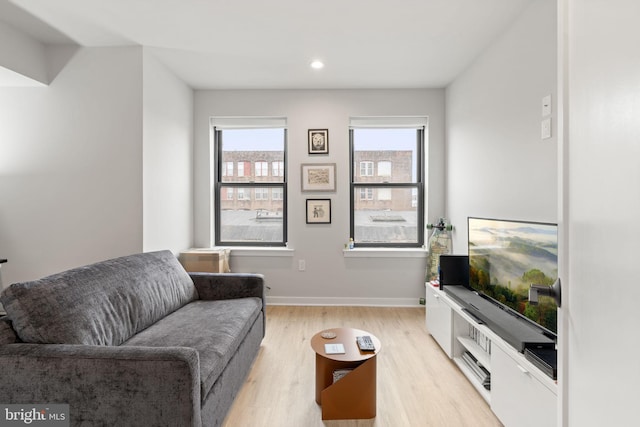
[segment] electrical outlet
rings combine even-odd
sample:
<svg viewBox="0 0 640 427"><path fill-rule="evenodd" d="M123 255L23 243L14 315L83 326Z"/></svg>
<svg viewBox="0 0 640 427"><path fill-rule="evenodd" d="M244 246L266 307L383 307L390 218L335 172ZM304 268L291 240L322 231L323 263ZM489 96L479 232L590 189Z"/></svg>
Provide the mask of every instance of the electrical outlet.
<svg viewBox="0 0 640 427"><path fill-rule="evenodd" d="M298 270L301 271L305 271L306 267L306 261L302 259L298 261Z"/></svg>
<svg viewBox="0 0 640 427"><path fill-rule="evenodd" d="M541 121L541 138L543 139L547 139L551 138L551 118L548 118Z"/></svg>

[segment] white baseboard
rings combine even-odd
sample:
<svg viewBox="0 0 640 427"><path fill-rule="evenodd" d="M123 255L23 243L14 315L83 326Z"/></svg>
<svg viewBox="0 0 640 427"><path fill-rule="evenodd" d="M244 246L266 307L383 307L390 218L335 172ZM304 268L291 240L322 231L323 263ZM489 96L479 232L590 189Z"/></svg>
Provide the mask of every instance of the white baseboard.
<svg viewBox="0 0 640 427"><path fill-rule="evenodd" d="M281 305L304 306L369 306L392 307L420 307L419 298L367 298L345 297L287 297L267 296L266 301L267 305Z"/></svg>

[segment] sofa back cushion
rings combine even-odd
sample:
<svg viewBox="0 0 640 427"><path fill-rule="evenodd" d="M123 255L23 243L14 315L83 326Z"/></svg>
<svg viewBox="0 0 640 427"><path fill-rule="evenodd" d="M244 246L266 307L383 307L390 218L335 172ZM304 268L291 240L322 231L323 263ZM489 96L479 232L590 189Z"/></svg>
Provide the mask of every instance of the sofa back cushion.
<svg viewBox="0 0 640 427"><path fill-rule="evenodd" d="M19 342L18 338L16 334L11 325L11 323L6 316L2 316L4 317L0 317L0 345L10 344L14 343Z"/></svg>
<svg viewBox="0 0 640 427"><path fill-rule="evenodd" d="M197 298L197 292L191 278L170 250L126 256L70 270L35 281L14 284L5 290L0 298L19 338L24 342L37 343L56 343L98 345L119 345L138 332L146 328L165 316Z"/></svg>

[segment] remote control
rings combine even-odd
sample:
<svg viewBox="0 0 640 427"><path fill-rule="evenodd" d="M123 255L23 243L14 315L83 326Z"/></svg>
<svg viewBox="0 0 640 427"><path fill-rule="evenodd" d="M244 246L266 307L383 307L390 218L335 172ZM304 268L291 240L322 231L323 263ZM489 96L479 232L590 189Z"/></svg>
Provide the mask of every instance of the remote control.
<svg viewBox="0 0 640 427"><path fill-rule="evenodd" d="M357 343L358 346L361 351L374 351L375 347L373 342L370 336L358 336L360 337L356 337Z"/></svg>

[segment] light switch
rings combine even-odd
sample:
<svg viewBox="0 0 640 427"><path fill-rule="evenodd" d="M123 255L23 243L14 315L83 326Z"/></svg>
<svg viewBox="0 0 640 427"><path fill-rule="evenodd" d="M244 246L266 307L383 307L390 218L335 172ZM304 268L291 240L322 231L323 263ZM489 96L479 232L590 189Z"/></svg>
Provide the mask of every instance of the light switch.
<svg viewBox="0 0 640 427"><path fill-rule="evenodd" d="M548 95L542 98L542 117L548 116L552 113L551 104L551 95Z"/></svg>

